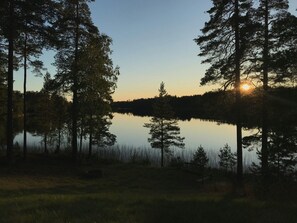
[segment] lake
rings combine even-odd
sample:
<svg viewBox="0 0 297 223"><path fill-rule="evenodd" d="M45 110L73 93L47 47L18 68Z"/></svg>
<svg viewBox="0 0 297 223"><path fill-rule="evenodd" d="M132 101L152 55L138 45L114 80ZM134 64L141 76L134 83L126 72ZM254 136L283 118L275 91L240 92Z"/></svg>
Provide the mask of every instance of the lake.
<svg viewBox="0 0 297 223"><path fill-rule="evenodd" d="M197 147L201 145L208 152L216 155L221 147L222 148L226 143L231 147L232 151L236 152L236 126L229 124L218 123L214 121L210 121L198 119L192 119L189 121L179 121L178 124L181 130L181 136L185 137L185 149L174 149L175 154L190 159ZM151 117L142 117L129 114L114 113L113 123L109 131L117 136L117 141L116 146L124 148L146 149L155 150L150 148L150 144L148 142L149 132L148 128L143 127L144 123L148 123ZM245 165L249 165L252 161L256 161L256 157L255 152L243 151ZM28 134L28 144L34 147L40 147L41 137ZM255 130L243 130L243 137L252 134ZM15 141L22 145L22 134L20 134L15 137Z"/></svg>
<svg viewBox="0 0 297 223"><path fill-rule="evenodd" d="M200 144L209 153L215 154L227 143L235 153L236 149L236 126L229 124L224 124L213 121L210 121L198 119L192 119L189 121L179 121L178 123L181 130L181 136L185 137L185 150L176 149L175 152L189 159ZM113 134L117 135L117 144L123 146L139 148L148 148L151 146L148 142L149 132L148 128L143 127L144 123L148 123L151 117L145 117L135 116L131 114L126 114L114 113L113 124L110 129ZM255 151L250 152L244 149L243 153L245 165L250 165L252 161L257 162ZM247 136L253 134L256 130L243 130L243 136Z"/></svg>

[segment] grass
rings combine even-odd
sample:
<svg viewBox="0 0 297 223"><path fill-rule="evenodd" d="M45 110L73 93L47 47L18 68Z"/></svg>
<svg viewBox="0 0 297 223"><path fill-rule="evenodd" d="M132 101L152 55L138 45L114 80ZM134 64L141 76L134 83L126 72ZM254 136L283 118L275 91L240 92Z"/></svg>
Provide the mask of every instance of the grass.
<svg viewBox="0 0 297 223"><path fill-rule="evenodd" d="M245 186L246 196L242 197L236 195L233 183L233 176L227 176L215 171L211 172L213 178L202 184L197 181L197 175L183 169L167 168L161 169L155 167L120 163L111 165L94 163L87 163L77 166L72 166L66 157L51 157L39 155L38 157L32 157L27 163L19 163L12 168L2 166L0 174L0 223L7 223L47 222L64 223L96 222L105 223L164 223L180 222L185 223L202 222L239 222L284 223L288 222L293 223L297 222L297 185L280 184L271 186L269 193L265 199L259 197L253 180L247 179ZM88 179L84 177L84 172L91 169L101 169L104 177L96 179Z"/></svg>
<svg viewBox="0 0 297 223"><path fill-rule="evenodd" d="M160 158L161 154L160 149L156 149L149 147L136 147L124 145L115 145L110 147L104 148L99 148L93 147L93 157L99 159L103 159L109 162L131 163L135 163L144 164L152 166L160 166ZM180 157L183 162L189 162L193 159L193 155L196 150L190 149L183 149L175 148L171 150L173 156L167 157L165 154L165 165L170 165L171 159L174 158ZM218 154L219 150L210 149L206 150L207 156L209 159L208 166L212 168L219 168L219 159ZM252 161L258 163L258 160L253 160L244 156L243 159L243 167L245 172L249 172L250 164L251 166ZM88 150L87 148L83 148L83 153L87 154ZM35 149L36 153L39 150ZM40 149L40 152L44 151Z"/></svg>

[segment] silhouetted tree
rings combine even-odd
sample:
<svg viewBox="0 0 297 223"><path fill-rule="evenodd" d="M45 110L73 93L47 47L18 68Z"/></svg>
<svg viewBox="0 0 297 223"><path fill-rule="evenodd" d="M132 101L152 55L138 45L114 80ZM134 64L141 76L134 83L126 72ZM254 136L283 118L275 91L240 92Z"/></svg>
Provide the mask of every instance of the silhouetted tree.
<svg viewBox="0 0 297 223"><path fill-rule="evenodd" d="M39 61L31 61L28 56L35 56L41 54L41 50L45 44L44 37L41 41L41 34L44 30L45 24L49 25L51 21L50 22L48 11L52 11L52 8L54 0L39 0L35 1L17 0L6 0L1 1L0 10L1 15L0 28L0 42L3 43L3 37L5 40L3 45L1 45L0 54L3 55L3 47L6 48L6 42L8 42L8 64L7 71L8 75L7 82L8 87L7 102L7 155L11 161L12 154L13 132L12 110L13 78L13 69L20 66L17 55L21 55L24 59L24 109L26 109L26 75L28 60L36 68L40 68L41 62ZM24 134L24 143L25 147L24 152L24 158L26 153L26 134ZM26 112L24 112L24 121L25 133L26 131Z"/></svg>
<svg viewBox="0 0 297 223"><path fill-rule="evenodd" d="M276 20L273 24L271 28L271 34L275 40L273 45L276 50L271 57L270 62L271 69L274 74L275 75L271 78L275 84L285 84L285 86L291 86L296 87L297 69L297 47L296 49L297 41L297 17L293 15L288 13L288 14L280 19Z"/></svg>
<svg viewBox="0 0 297 223"><path fill-rule="evenodd" d="M48 154L48 141L49 135L51 132L53 128L53 123L54 115L53 104L51 98L49 86L50 81L51 81L49 72L47 73L44 78L44 83L43 87L40 92L39 112L40 112L39 118L40 130L42 132L44 144L44 152Z"/></svg>
<svg viewBox="0 0 297 223"><path fill-rule="evenodd" d="M269 156L268 158L269 168L272 174L275 174L278 178L286 176L292 177L295 171L297 162L297 155L296 157L297 149L297 137L295 128L285 129L279 131L279 130L269 134Z"/></svg>
<svg viewBox="0 0 297 223"><path fill-rule="evenodd" d="M98 29L93 24L91 19L89 7L87 3L91 1L85 0L74 0L76 1L66 0L60 3L60 17L54 25L57 30L57 33L60 44L59 45L55 64L58 68L58 72L56 76L57 81L65 92L71 92L72 96L71 118L72 120L72 151L73 159L76 160L78 151L77 138L77 126L79 110L78 108L79 74L81 68L79 66L79 49L86 44L86 39L93 35L98 33Z"/></svg>
<svg viewBox="0 0 297 223"><path fill-rule="evenodd" d="M51 137L52 141L56 144L55 149L56 153L60 152L61 148L61 144L64 137L64 133L66 129L65 126L66 121L68 117L68 113L67 115L69 104L65 98L60 95L56 93L52 93L54 94L51 94L51 100L53 112L53 118L52 120L54 128L52 132Z"/></svg>
<svg viewBox="0 0 297 223"><path fill-rule="evenodd" d="M169 105L168 101L168 97L163 81L160 85L159 93L159 97L158 97L155 105L154 106L154 117L150 118L150 123L144 123L144 127L150 128L150 132L148 133L152 136L148 140L153 148L161 149L161 167L165 166L164 165L164 153L170 153L170 147L173 146L177 147L184 148L184 142L183 144L184 137L180 137L180 129L178 126L177 120L174 118L172 110Z"/></svg>
<svg viewBox="0 0 297 223"><path fill-rule="evenodd" d="M223 170L227 172L229 170L231 172L236 163L236 154L232 153L230 146L227 144L222 148L220 148L218 156L219 156L219 165Z"/></svg>
<svg viewBox="0 0 297 223"><path fill-rule="evenodd" d="M24 128L23 137L23 156L26 160L27 150L27 116L26 109L27 105L26 101L27 97L26 90L27 92L27 71L28 67L32 67L34 73L41 74L41 70L43 69L43 62L37 59L41 55L44 48L49 46L48 35L48 31L50 27L50 21L52 21L54 16L55 5L53 1L49 0L40 0L32 1L22 0L18 0L16 6L18 12L16 16L17 24L17 30L19 33L18 39L16 39L16 54L20 56L23 61L24 80L23 87L23 102L24 106L23 117L23 123Z"/></svg>
<svg viewBox="0 0 297 223"><path fill-rule="evenodd" d="M279 35L278 33L272 33L271 27L273 23L275 23L279 20L287 16L288 2L287 0L260 0L259 6L257 9L255 21L256 19L259 24L258 29L255 35L255 40L252 48L254 48L254 56L252 66L256 67L252 69L261 73L260 79L263 83L262 104L262 144L261 155L262 173L265 178L267 178L268 172L268 159L269 155L268 146L268 134L269 130L267 102L268 98L268 89L269 79L268 75L271 70L271 62L273 51L277 48L274 48L275 42L275 37ZM261 51L260 56L255 56L260 54Z"/></svg>
<svg viewBox="0 0 297 223"><path fill-rule="evenodd" d="M249 38L253 30L252 28L251 15L251 2L248 0L237 0L233 1L223 0L224 1L213 0L213 7L208 12L210 15L210 19L202 30L203 35L194 40L200 45L201 53L198 55L208 57L202 63L210 63L211 67L206 71L205 75L201 80L202 85L209 83L220 83L225 89L231 85L235 85L236 97L236 110L237 142L237 156L238 161L237 166L237 178L239 183L241 184L243 171L242 162L242 142L241 99L241 94L240 90L241 78L241 71L246 55L246 50L249 45Z"/></svg>
<svg viewBox="0 0 297 223"><path fill-rule="evenodd" d="M6 83L5 83L7 71L7 45L5 41L6 40L5 36L6 22L5 16L1 16L0 21L0 83L1 89L3 88ZM5 15L5 13L7 10L7 0L3 0L5 1L1 1L0 6L0 13L1 15ZM1 101L1 107L6 103L3 101ZM2 99L5 97L1 97L0 99Z"/></svg>
<svg viewBox="0 0 297 223"><path fill-rule="evenodd" d="M7 18L9 18L5 21L9 21L6 27L4 28L7 30L8 48L8 63L7 76L8 74L7 81L7 125L6 132L7 144L6 142L7 148L7 154L8 162L11 162L13 157L13 89L14 61L14 52L15 30L15 1L13 0L9 0L8 3L7 11L9 12Z"/></svg>
<svg viewBox="0 0 297 223"><path fill-rule="evenodd" d="M112 95L114 92L116 85L117 77L119 74L119 67L114 68L110 55L111 54L110 45L112 41L110 37L98 34L97 36L90 38L84 47L79 52L79 67L83 69L79 69L79 95L78 99L80 107L80 111L81 123L85 125L82 128L84 132L89 134L89 157L92 153L92 145L97 144L98 146L113 145L115 141L115 136L109 132L109 127L111 124L111 120L112 116L111 111Z"/></svg>
<svg viewBox="0 0 297 223"><path fill-rule="evenodd" d="M7 99L6 98L6 72L7 64L4 62L6 62L4 52L1 56L1 51L0 53L0 91L0 116L1 130L0 130L2 134L0 135L4 135L5 130L4 132L5 127L2 125L7 122L5 120L6 108L5 103ZM2 140L0 139L3 142L4 137L0 137L2 138Z"/></svg>
<svg viewBox="0 0 297 223"><path fill-rule="evenodd" d="M190 162L193 164L200 170L203 172L209 160L203 147L201 146L199 146L197 150L195 152L193 156L193 160Z"/></svg>

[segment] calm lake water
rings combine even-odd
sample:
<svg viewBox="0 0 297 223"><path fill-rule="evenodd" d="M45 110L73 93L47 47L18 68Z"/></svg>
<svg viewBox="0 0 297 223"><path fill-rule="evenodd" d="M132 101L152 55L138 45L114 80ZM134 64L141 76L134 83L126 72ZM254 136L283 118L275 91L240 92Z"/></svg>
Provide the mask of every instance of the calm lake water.
<svg viewBox="0 0 297 223"><path fill-rule="evenodd" d="M185 150L174 149L175 153L190 158L199 145L203 146L204 149L210 153L216 154L225 144L228 144L235 153L236 149L236 128L234 125L218 123L214 121L209 121L197 119L192 119L189 121L179 121L178 123L181 130L181 136L185 137ZM141 149L147 149L151 147L147 140L149 136L149 129L144 127L143 128L144 123L148 123L151 117L143 117L126 114L115 113L112 126L110 128L110 132L117 136L117 144L119 147ZM28 144L35 147L40 147L42 138L38 136L33 136L28 133ZM255 152L250 152L244 149L244 164L249 165L252 161L256 161L256 157ZM22 134L20 134L15 137L15 141L22 145ZM243 137L253 133L253 130L243 130Z"/></svg>
<svg viewBox="0 0 297 223"><path fill-rule="evenodd" d="M208 121L199 119L192 119L189 121L179 121L178 123L181 130L181 136L185 137L185 150L174 150L178 153L184 153L183 155L191 156L200 144L207 152L216 154L225 144L228 144L235 153L236 149L236 126L228 124L223 124L212 121ZM149 132L148 128L143 127L144 123L148 123L151 117L144 117L115 113L113 120L113 124L110 129L113 134L117 135L117 144L122 145L131 146L137 148L148 148L151 146L148 142ZM257 162L255 151L251 152L244 150L243 154L244 156L244 162L247 166L253 161ZM256 130L243 130L243 136L251 135Z"/></svg>

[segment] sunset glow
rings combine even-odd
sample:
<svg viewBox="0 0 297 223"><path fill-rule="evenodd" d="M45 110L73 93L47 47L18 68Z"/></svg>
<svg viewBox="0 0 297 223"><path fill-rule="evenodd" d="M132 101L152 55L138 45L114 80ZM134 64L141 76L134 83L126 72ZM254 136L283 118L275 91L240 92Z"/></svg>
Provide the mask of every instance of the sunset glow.
<svg viewBox="0 0 297 223"><path fill-rule="evenodd" d="M247 83L243 83L242 85L241 83L241 90L245 92L250 91L252 87L251 86L251 85Z"/></svg>

